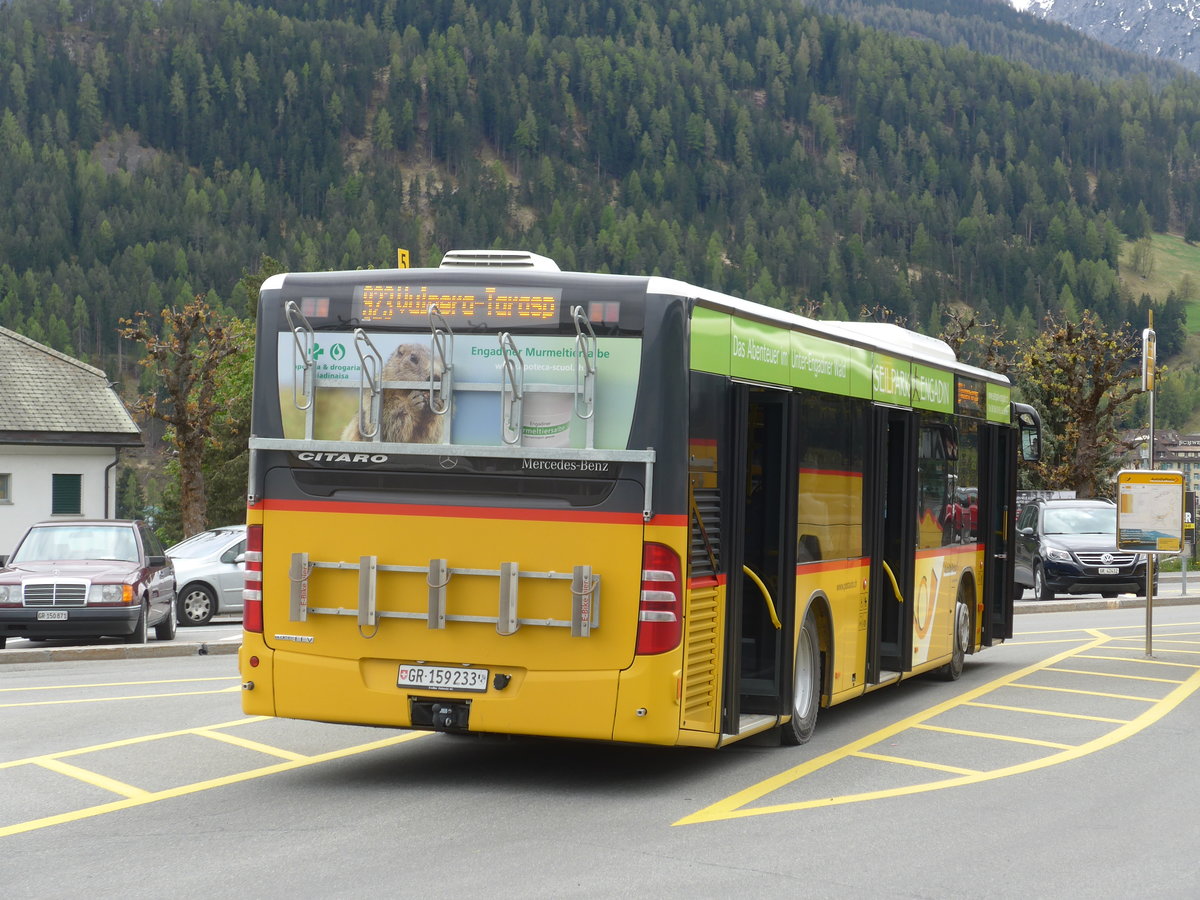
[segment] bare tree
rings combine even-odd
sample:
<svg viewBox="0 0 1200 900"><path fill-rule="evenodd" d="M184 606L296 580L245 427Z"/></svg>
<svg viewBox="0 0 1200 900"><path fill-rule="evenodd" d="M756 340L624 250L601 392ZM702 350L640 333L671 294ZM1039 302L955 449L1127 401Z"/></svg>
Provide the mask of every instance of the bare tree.
<svg viewBox="0 0 1200 900"><path fill-rule="evenodd" d="M168 308L161 311L161 333L154 330L150 313L140 311L131 319L120 319L120 336L144 345L145 355L139 362L151 370L162 384L162 394L145 394L135 403L135 410L143 416L160 420L170 428L168 439L175 448L180 471L180 511L184 536L195 534L207 528L207 503L202 465L216 415L223 407L218 401L216 374L221 361L243 349L244 338L222 316L211 309L201 296L196 296L183 310Z"/></svg>
<svg viewBox="0 0 1200 900"><path fill-rule="evenodd" d="M1125 406L1140 392L1140 340L1131 334L1105 332L1092 311L1085 311L1078 322L1062 322L1048 316L1041 332L1032 344L1018 354L1013 368L1026 399L1040 410L1046 432L1042 461L1038 465L1042 487L1075 490L1080 497L1092 497L1108 493L1107 487L1120 465L1120 454L1128 448L1118 437L1114 424Z"/></svg>

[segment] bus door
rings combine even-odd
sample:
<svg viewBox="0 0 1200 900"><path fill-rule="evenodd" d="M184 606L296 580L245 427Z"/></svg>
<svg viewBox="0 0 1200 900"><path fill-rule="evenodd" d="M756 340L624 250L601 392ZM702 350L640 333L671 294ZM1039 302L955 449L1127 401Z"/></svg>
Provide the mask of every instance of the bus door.
<svg viewBox="0 0 1200 900"><path fill-rule="evenodd" d="M790 708L791 666L794 625L796 468L794 464L794 399L789 391L738 384L734 386L732 465L728 489L731 556L727 582L726 639L722 733L736 734L759 727L765 717L774 718Z"/></svg>
<svg viewBox="0 0 1200 900"><path fill-rule="evenodd" d="M870 459L868 463L870 478L866 516L870 562L866 682L876 684L896 679L912 668L913 590L918 517L916 484L917 424L912 410L881 406L874 409Z"/></svg>
<svg viewBox="0 0 1200 900"><path fill-rule="evenodd" d="M979 528L984 551L982 643L989 646L993 641L1011 638L1013 631L1013 602L1016 590L1012 565L1015 537L1015 517L1016 479L1015 465L1017 432L1013 428L987 422L982 428L980 454Z"/></svg>

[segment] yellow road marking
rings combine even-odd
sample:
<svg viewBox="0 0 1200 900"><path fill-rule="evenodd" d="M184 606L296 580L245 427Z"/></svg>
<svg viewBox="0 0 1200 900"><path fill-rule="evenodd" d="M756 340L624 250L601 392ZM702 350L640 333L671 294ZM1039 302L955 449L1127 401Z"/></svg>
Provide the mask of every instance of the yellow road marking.
<svg viewBox="0 0 1200 900"><path fill-rule="evenodd" d="M98 751L119 748L177 736L195 734L198 729L183 729L175 731L116 740L100 744L0 763L0 769L35 763L45 759L60 759L87 754ZM243 725L261 721L268 717L254 716L203 727L207 729L218 729Z"/></svg>
<svg viewBox="0 0 1200 900"><path fill-rule="evenodd" d="M35 685L23 687L0 688L0 693L16 693L30 691L44 691L73 690L91 688L128 686L132 685L175 684L220 681L240 681L237 677L221 676L215 677L130 681L75 684L63 685Z"/></svg>
<svg viewBox="0 0 1200 900"><path fill-rule="evenodd" d="M1079 658L1084 659L1106 660L1110 661L1131 662L1136 662L1142 664L1195 669L1196 665L1192 663L1180 663L1161 660L1153 658L1118 656L1080 655Z"/></svg>
<svg viewBox="0 0 1200 900"><path fill-rule="evenodd" d="M1051 672L1059 672L1095 676L1106 678L1128 679L1160 683L1177 684L1183 683L1184 679L1174 679L1158 678L1150 676L1105 672L1057 667L1053 667L1043 670Z"/></svg>
<svg viewBox="0 0 1200 900"><path fill-rule="evenodd" d="M1016 736L954 728L925 724L916 724L913 728L924 730L935 731L984 739L1003 741L1062 749L1069 749L1075 745Z"/></svg>
<svg viewBox="0 0 1200 900"><path fill-rule="evenodd" d="M66 705L121 701L204 695L228 692L232 690L240 690L240 685L233 688L221 688L216 690L167 692L147 694L111 696L88 698L79 698L60 700L41 700L0 704L0 709L57 705Z"/></svg>
<svg viewBox="0 0 1200 900"><path fill-rule="evenodd" d="M76 821L147 804L251 780L258 778L392 746L428 736L432 732L406 732L398 736L280 763L230 775L155 792L148 792L121 800L7 826L0 826L0 838ZM221 726L207 726L207 729L195 729L145 737L140 740L151 740L183 734L192 734ZM52 760L67 754L54 754L47 757L33 758L27 761L44 765L44 760ZM124 745L138 741L130 740L97 747ZM249 719L228 724L235 725L258 719ZM89 751L79 750L65 753L80 753Z"/></svg>
<svg viewBox="0 0 1200 900"><path fill-rule="evenodd" d="M36 764L51 771L73 778L128 798L145 798L150 792L82 768L51 758L39 759Z"/></svg>
<svg viewBox="0 0 1200 900"><path fill-rule="evenodd" d="M970 702L962 705L1007 711L1062 718L1112 723L1113 724L1125 724L1132 720L1106 717L1078 714L1026 707L978 702Z"/></svg>
<svg viewBox="0 0 1200 900"><path fill-rule="evenodd" d="M978 770L951 766L929 762L864 751L859 751L851 755L857 757L871 759L903 765L930 769L964 775L973 774L978 774Z"/></svg>
<svg viewBox="0 0 1200 900"><path fill-rule="evenodd" d="M304 755L265 744L216 731L210 728L195 730L196 734L233 745L286 759L299 760L306 758Z"/></svg>
<svg viewBox="0 0 1200 900"><path fill-rule="evenodd" d="M1028 690L1043 691L1055 693L1063 693L1138 701L1151 703L1157 702L1157 698L1102 692L1043 685L1023 684L1016 684L1011 687Z"/></svg>
<svg viewBox="0 0 1200 900"><path fill-rule="evenodd" d="M1164 647L1163 644L1184 643L1180 642L1162 641L1156 638L1153 643L1155 651L1166 653L1184 655L1200 655L1200 650L1189 650L1179 649L1175 647ZM1124 646L1116 645L1115 649L1126 649ZM1127 649L1144 649L1144 642L1141 648L1131 647ZM1135 640L1132 638L1121 638L1117 640ZM1194 645L1194 642L1186 642L1190 645Z"/></svg>
<svg viewBox="0 0 1200 900"><path fill-rule="evenodd" d="M1062 745L1060 752L1022 763L993 770L960 775L937 781L839 796L760 806L750 806L774 792L851 755L862 756L866 750L910 728L919 727L938 730L939 726L928 725L928 721L957 706L966 705L1003 709L1013 708L980 702L979 698L1001 687L1009 686L1019 679L1069 658L1095 649L1110 639L1094 630L1095 639L1072 651L1067 651L1002 677L817 757L746 788L678 820L674 825L686 825L787 812L902 796L977 783L1029 772L1085 756L1118 743L1161 719L1200 688L1200 667L1193 666L1191 675L1172 689L1167 695L1132 720L1107 719L1035 710L1017 710L1029 713L1109 722L1117 726L1105 734L1077 746ZM1006 736L996 736L1002 739L1016 739Z"/></svg>

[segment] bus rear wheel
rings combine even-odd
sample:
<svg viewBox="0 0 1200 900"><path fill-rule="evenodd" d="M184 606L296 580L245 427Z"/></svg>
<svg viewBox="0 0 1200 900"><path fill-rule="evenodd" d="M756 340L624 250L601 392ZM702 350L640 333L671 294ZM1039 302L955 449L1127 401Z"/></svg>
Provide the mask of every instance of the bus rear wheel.
<svg viewBox="0 0 1200 900"><path fill-rule="evenodd" d="M973 637L971 606L968 601L968 592L964 586L960 586L955 607L953 629L953 644L951 661L937 671L945 681L955 681L961 676L965 663L965 658Z"/></svg>
<svg viewBox="0 0 1200 900"><path fill-rule="evenodd" d="M818 631L813 613L809 611L800 630L797 643L793 690L793 707L791 720L780 728L783 743L790 745L799 745L808 741L814 731L820 706L821 686L821 662Z"/></svg>

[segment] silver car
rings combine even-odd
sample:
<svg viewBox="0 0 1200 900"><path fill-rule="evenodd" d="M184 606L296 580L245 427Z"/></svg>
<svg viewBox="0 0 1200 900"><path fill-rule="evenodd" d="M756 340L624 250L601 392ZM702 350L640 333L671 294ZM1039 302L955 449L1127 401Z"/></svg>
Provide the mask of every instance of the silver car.
<svg viewBox="0 0 1200 900"><path fill-rule="evenodd" d="M208 530L194 535L167 549L166 553L174 564L178 595L178 618L181 625L193 626L207 624L214 615L242 612L245 571L246 525L233 525Z"/></svg>

